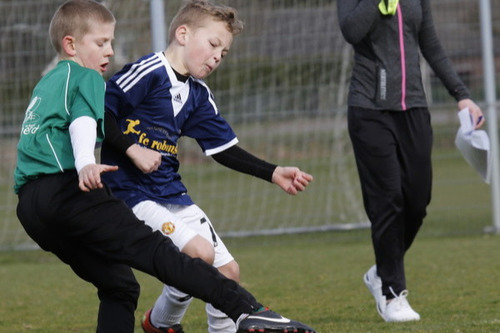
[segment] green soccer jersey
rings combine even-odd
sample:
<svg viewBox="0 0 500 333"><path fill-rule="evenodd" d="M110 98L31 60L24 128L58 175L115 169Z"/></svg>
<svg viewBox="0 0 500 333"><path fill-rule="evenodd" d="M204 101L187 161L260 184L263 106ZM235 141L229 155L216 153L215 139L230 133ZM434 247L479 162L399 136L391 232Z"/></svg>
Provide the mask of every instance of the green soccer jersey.
<svg viewBox="0 0 500 333"><path fill-rule="evenodd" d="M20 187L30 180L35 179L42 175L53 174L75 169L75 163L68 126L77 118L83 116L89 116L96 120L98 125L97 140L102 141L104 137L103 129L105 82L101 75L97 71L83 67L72 61L65 60L58 63L56 67L42 78L35 88L22 125L18 147L17 165L14 174L15 185L14 190L17 194Z"/></svg>

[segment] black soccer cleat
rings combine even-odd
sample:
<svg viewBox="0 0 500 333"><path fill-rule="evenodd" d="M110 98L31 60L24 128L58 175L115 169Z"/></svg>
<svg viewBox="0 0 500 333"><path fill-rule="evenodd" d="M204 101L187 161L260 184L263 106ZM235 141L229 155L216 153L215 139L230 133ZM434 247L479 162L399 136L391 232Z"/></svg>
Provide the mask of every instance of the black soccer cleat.
<svg viewBox="0 0 500 333"><path fill-rule="evenodd" d="M251 314L237 321L237 333L317 333L314 329L302 323L286 318L275 312L266 308L262 310Z"/></svg>

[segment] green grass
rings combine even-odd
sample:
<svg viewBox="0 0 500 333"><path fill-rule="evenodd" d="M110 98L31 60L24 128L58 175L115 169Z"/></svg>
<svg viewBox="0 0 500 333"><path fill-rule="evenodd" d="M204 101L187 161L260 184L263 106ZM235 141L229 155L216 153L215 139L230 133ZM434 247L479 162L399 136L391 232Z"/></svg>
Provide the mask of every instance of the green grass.
<svg viewBox="0 0 500 333"><path fill-rule="evenodd" d="M410 304L422 315L422 321L414 323L390 324L384 323L375 310L374 302L362 281L362 275L373 263L373 254L368 230L317 233L266 237L231 238L224 241L241 266L242 282L262 303L283 314L311 325L320 333L338 332L343 333L414 333L469 333L500 332L500 236L482 234L483 227L491 225L490 189L464 161L451 143L443 142L451 136L436 137L440 143L435 150L433 198L423 227L406 260ZM98 302L94 287L78 279L68 267L60 263L53 255L39 251L17 252L0 251L0 332L22 332L45 333L63 332L94 333ZM244 210L245 216L270 218L271 206L277 203L271 200L252 214L255 205L245 204L244 208L234 205L221 210L212 193L223 193L228 184L238 184L247 189L262 185L251 178L221 169L207 177L198 169L190 170L188 164L184 173L191 183L188 188L210 188L211 197L206 197L194 189L197 202L217 225L220 233L221 213L228 212L231 222L239 210ZM288 212L294 209L300 219L313 218L326 194L337 190L334 183L323 180L331 167L329 159L321 162L301 160L300 166L307 170L314 168L316 180L307 191L301 194L300 201L312 203L305 208L291 201L293 197L280 197L279 206ZM142 313L153 304L161 290L162 283L138 271L137 276L143 288L136 315L137 321L136 332L140 332L139 321ZM186 332L193 333L207 332L203 302L194 301L183 322ZM347 202L333 203L325 201L327 205L343 205Z"/></svg>
<svg viewBox="0 0 500 333"><path fill-rule="evenodd" d="M479 333L500 331L500 262L498 258L500 243L498 236L484 235L461 237L421 237L417 239L406 260L410 304L422 315L422 321L411 323L384 323L375 310L374 301L362 282L362 275L374 260L367 230L340 233L325 233L228 239L226 243L240 264L243 285L253 293L262 303L287 316L309 323L320 333L385 332L400 332ZM0 252L0 332L94 332L97 307L97 300L94 288L76 277L68 268L51 255L40 251L25 252ZM138 324L141 314L152 305L161 290L161 283L138 271L137 276L143 287L137 313L137 332L141 332ZM206 321L202 302L195 300L187 313L184 324L186 332L206 332Z"/></svg>

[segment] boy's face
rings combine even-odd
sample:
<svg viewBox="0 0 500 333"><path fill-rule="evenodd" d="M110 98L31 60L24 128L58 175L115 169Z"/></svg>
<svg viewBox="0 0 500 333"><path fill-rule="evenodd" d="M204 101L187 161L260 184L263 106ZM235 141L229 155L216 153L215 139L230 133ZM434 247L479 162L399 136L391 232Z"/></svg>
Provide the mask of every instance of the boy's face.
<svg viewBox="0 0 500 333"><path fill-rule="evenodd" d="M233 40L233 34L228 31L225 23L208 19L203 24L203 26L196 29L188 29L185 38L184 50L185 54L182 61L187 73L182 74L190 74L196 78L203 79L205 78L218 68L223 58L228 52Z"/></svg>
<svg viewBox="0 0 500 333"><path fill-rule="evenodd" d="M75 40L75 55L73 59L82 66L95 70L102 75L106 70L106 68L109 63L109 58L115 54L112 47L112 42L114 38L114 33L115 23L95 23L91 25L90 31L84 35L81 39Z"/></svg>

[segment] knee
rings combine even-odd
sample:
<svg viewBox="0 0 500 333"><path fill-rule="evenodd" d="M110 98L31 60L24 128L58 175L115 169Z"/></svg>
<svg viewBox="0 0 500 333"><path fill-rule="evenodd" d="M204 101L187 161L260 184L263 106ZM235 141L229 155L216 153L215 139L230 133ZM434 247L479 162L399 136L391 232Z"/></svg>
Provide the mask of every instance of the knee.
<svg viewBox="0 0 500 333"><path fill-rule="evenodd" d="M98 289L98 296L101 301L111 301L115 303L125 304L129 304L131 308L135 310L137 306L140 293L140 285L137 282L133 283L128 283L125 287L125 285L117 287L103 288Z"/></svg>
<svg viewBox="0 0 500 333"><path fill-rule="evenodd" d="M207 240L200 236L197 236L187 243L182 250L182 252L188 255L193 258L199 258L209 264L213 266L215 255L215 251L211 243L207 241Z"/></svg>
<svg viewBox="0 0 500 333"><path fill-rule="evenodd" d="M191 257L199 258L210 265L213 265L215 256L215 253L212 247L207 247L209 248L201 249L197 249L200 250Z"/></svg>
<svg viewBox="0 0 500 333"><path fill-rule="evenodd" d="M233 280L239 283L240 281L240 271L238 263L234 260L227 264L222 266L218 268L221 273L228 278Z"/></svg>

